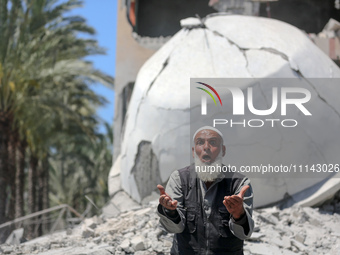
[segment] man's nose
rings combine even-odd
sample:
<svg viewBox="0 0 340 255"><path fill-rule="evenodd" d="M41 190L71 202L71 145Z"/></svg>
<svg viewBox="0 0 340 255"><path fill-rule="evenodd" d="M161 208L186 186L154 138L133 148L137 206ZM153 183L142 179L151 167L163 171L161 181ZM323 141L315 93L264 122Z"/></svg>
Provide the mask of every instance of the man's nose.
<svg viewBox="0 0 340 255"><path fill-rule="evenodd" d="M209 142L207 141L206 141L203 146L204 150L209 150L210 148Z"/></svg>

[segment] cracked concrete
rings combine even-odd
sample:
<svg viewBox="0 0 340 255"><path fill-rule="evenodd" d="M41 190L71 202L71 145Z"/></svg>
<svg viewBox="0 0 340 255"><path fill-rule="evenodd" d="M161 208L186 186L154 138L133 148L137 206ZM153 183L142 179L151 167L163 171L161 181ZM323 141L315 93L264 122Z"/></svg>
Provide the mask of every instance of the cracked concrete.
<svg viewBox="0 0 340 255"><path fill-rule="evenodd" d="M152 151L157 159L160 182L166 182L171 172L190 163L190 110L199 106L190 107L190 78L200 78L204 77L217 78L296 78L300 76L307 78L321 78L340 77L340 69L308 39L306 35L291 25L275 20L263 18L232 15L214 15L202 20L204 27L200 20L193 18L183 23L184 27L144 64L138 75L125 122L125 131L123 135L119 167L122 189L138 202L142 201L149 191L140 190L141 185L135 176L149 176L152 171L145 167L136 167L135 160L140 151L139 145L143 141L149 141L148 151ZM229 142L233 149L228 151L229 158L234 159L238 155L243 155L245 144L254 149L265 148L254 153L253 158L266 156L270 157L271 162L280 162L280 153L293 153L290 149L292 145L301 150L307 159L317 156L316 151L304 151L309 144L296 145L297 137L288 138L287 133L277 132L277 137L265 135L260 143L249 134L243 131L230 136ZM301 186L286 180L269 180L254 179L253 185L257 195L255 206L262 206L283 199L286 192L290 196L312 185L317 181L306 183L302 181ZM319 92L321 85L315 84L313 98L318 96L319 100L330 105L336 113L340 107L333 95L324 90L322 96ZM300 134L307 139L313 137L320 150L330 153L329 159L334 156L329 148L334 148L335 141L329 141L330 147L326 150L320 139L316 139L314 133L305 133L301 129ZM264 106L269 105L267 99L272 96L267 89L259 96L255 96L254 102L265 101ZM157 180L148 181L149 190L155 189ZM239 137L248 137L247 143L238 142ZM270 143L271 138L280 146L274 148ZM318 102L313 108L318 113L321 104ZM325 112L325 119L330 114L330 109ZM307 122L311 127L316 125L311 121ZM265 187L267 183L271 183L269 187Z"/></svg>
<svg viewBox="0 0 340 255"><path fill-rule="evenodd" d="M158 160L156 156L153 152L151 142L147 141L141 141L138 147L138 152L135 159L135 163L133 168L131 172L134 176L138 191L141 197L144 198L148 196L154 189L154 183L161 183L159 171Z"/></svg>
<svg viewBox="0 0 340 255"><path fill-rule="evenodd" d="M316 93L319 99L322 101L335 112L338 116L340 119L340 113L330 104L329 103L325 98L321 96L319 92L314 85L299 72L299 74L312 88Z"/></svg>
<svg viewBox="0 0 340 255"><path fill-rule="evenodd" d="M153 85L157 79L161 74L166 67L167 67L170 57L170 55L165 61L163 64L162 68L154 79L151 83L146 93L146 97L148 93L151 89Z"/></svg>

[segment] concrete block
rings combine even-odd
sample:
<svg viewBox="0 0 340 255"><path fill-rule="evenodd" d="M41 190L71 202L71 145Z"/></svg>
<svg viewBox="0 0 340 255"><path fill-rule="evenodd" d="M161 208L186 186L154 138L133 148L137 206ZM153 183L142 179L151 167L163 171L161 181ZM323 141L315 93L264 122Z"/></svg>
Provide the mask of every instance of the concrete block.
<svg viewBox="0 0 340 255"><path fill-rule="evenodd" d="M143 236L137 236L131 239L131 245L135 252L136 251L144 250L146 249L145 240Z"/></svg>

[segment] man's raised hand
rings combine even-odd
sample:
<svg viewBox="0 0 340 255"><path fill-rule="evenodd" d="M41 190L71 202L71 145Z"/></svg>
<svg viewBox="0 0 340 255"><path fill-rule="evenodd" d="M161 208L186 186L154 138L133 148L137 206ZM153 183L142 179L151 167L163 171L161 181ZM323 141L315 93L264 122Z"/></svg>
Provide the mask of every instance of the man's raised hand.
<svg viewBox="0 0 340 255"><path fill-rule="evenodd" d="M245 212L243 206L243 200L245 192L251 187L248 185L247 185L243 187L238 195L226 196L224 197L223 204L224 204L226 208L233 217L236 220L240 218Z"/></svg>
<svg viewBox="0 0 340 255"><path fill-rule="evenodd" d="M159 190L160 194L159 203L164 207L167 209L171 210L175 210L177 207L177 200L172 200L172 199L165 191L164 187L161 185L157 185L157 187Z"/></svg>

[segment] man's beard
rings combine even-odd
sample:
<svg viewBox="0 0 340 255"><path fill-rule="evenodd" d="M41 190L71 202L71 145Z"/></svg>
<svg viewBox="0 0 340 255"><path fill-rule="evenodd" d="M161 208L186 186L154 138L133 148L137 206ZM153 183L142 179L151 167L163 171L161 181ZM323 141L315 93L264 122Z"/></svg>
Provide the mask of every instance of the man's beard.
<svg viewBox="0 0 340 255"><path fill-rule="evenodd" d="M223 174L219 171L217 171L218 167L217 167L218 165L220 170L221 169L222 163L222 149L221 151L214 161L215 162L207 163L202 162L198 156L197 157L196 151L194 152L195 158L194 157L195 163L195 169L198 168L198 170L196 171L198 178L202 180L204 182L212 182L222 175ZM214 172L210 172L211 168L216 170ZM200 170L204 170L204 172L202 171Z"/></svg>

